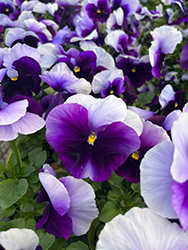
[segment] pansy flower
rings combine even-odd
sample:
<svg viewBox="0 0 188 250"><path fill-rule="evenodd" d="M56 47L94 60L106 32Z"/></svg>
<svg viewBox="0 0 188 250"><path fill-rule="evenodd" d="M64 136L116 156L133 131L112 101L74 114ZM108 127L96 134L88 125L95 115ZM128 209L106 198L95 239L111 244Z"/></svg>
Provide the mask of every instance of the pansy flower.
<svg viewBox="0 0 188 250"><path fill-rule="evenodd" d="M181 32L176 29L175 27L171 26L164 25L154 29L151 33L153 39L151 47L149 48L149 52L150 62L153 68L152 71L153 76L155 76L158 80L160 77L160 69L164 61L166 54L171 53L173 53L178 43L181 43L183 37L182 36Z"/></svg>
<svg viewBox="0 0 188 250"><path fill-rule="evenodd" d="M77 178L84 178L89 177L94 181L106 181L110 176L112 171L116 170L127 158L132 153L140 147L140 140L138 136L142 131L142 123L139 117L133 112L126 109L126 106L122 99L111 95L103 99L97 99L91 96L81 94L77 94L68 98L65 103L54 108L49 114L46 121L46 128L47 126L46 136L48 143L54 148L65 167L69 170L70 174Z"/></svg>
<svg viewBox="0 0 188 250"><path fill-rule="evenodd" d="M41 81L39 76L41 73L41 68L39 64L41 59L41 57L37 49L31 47L24 44L17 43L16 45L12 47L11 51L3 57L4 62L3 64L4 68L0 70L0 76L2 89L5 95L4 101L8 102L11 98L17 94L25 95L31 97L32 95L32 90L36 94L38 94L40 90L40 83Z"/></svg>
<svg viewBox="0 0 188 250"><path fill-rule="evenodd" d="M42 218L37 224L36 227L38 229L45 228L45 231L52 234L57 238L61 238L63 237L67 240L71 234L78 236L85 234L89 229L92 222L98 215L98 210L95 203L95 194L93 188L86 182L82 180L77 179L71 176L63 177L59 179L56 178L56 174L52 168L46 163L39 174L40 183L41 181L43 188L40 193L37 199L37 203L46 202L48 203L43 213Z"/></svg>
<svg viewBox="0 0 188 250"><path fill-rule="evenodd" d="M45 123L45 121L40 116L42 112L40 114L40 110L42 111L41 107L40 106L36 101L32 99L28 101L26 98L18 96L14 98L10 104L6 103L2 100L2 93L0 93L1 94L0 99L0 140L3 141L8 141L13 140L18 137L18 133L28 135L26 134L30 134L34 133L44 127Z"/></svg>
<svg viewBox="0 0 188 250"><path fill-rule="evenodd" d="M99 239L97 243L96 250L112 250L116 249L121 250L128 250L132 249L137 250L157 250L161 249L166 250L183 250L187 249L188 245L187 236L179 226L177 223L172 223L168 220L154 213L148 208L142 208L134 207L128 211L125 215L120 214L106 224L102 230L99 235Z"/></svg>

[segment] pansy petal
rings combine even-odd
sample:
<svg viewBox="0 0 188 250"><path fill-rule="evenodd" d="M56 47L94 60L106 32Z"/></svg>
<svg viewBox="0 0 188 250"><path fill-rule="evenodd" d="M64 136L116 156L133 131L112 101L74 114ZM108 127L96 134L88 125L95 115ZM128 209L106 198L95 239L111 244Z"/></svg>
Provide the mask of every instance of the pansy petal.
<svg viewBox="0 0 188 250"><path fill-rule="evenodd" d="M12 124L17 121L26 114L26 110L28 106L28 101L26 100L22 100L10 104L6 106L2 109L0 111L0 125L7 125Z"/></svg>
<svg viewBox="0 0 188 250"><path fill-rule="evenodd" d="M59 179L65 186L69 194L70 198L70 208L67 214L71 217L72 221L72 233L77 236L84 234L89 230L91 223L98 215L98 209L96 208L95 199L95 194L93 188L86 182L80 179L73 178L72 176L66 176L68 177L63 177Z"/></svg>
<svg viewBox="0 0 188 250"><path fill-rule="evenodd" d="M55 210L62 216L67 212L70 206L70 198L67 191L65 187L57 178L52 175L45 172L40 172L39 175L40 182L41 182L48 195Z"/></svg>
<svg viewBox="0 0 188 250"><path fill-rule="evenodd" d="M171 176L170 172L170 168L173 160L173 152L174 150L173 143L165 141L155 146L146 153L144 158L141 163L140 167L141 175L140 173L141 183L141 193L148 207L158 214L164 217L173 218L178 218L173 208L171 201L172 193L171 186L174 181Z"/></svg>
<svg viewBox="0 0 188 250"><path fill-rule="evenodd" d="M13 129L19 133L22 134L31 134L36 132L43 128L45 126L45 122L43 118L42 118L38 115L32 113L26 112L25 116L24 116L17 121L13 124L12 125Z"/></svg>
<svg viewBox="0 0 188 250"><path fill-rule="evenodd" d="M178 120L173 123L172 130L171 129L172 139L175 146L174 153L174 159L171 168L171 173L174 180L178 182L185 182L188 178L188 156L187 152L188 144L187 137L188 139L188 132L187 128L188 122L188 113L182 113Z"/></svg>
<svg viewBox="0 0 188 250"><path fill-rule="evenodd" d="M62 104L54 108L49 114L46 121L46 128L47 126L46 136L48 143L54 148L57 153L62 143L69 143L71 148L72 146L72 150L78 148L79 150L80 145L79 143L86 141L90 133L90 130L88 126L88 111L82 106L75 103L69 103L65 104Z"/></svg>
<svg viewBox="0 0 188 250"><path fill-rule="evenodd" d="M188 207L188 181L187 181L183 183L179 183L175 182L174 183L171 188L173 190L172 201L173 207L177 214L181 224L185 232L188 228L188 219L187 215Z"/></svg>
<svg viewBox="0 0 188 250"><path fill-rule="evenodd" d="M50 218L45 228L45 232L47 232L54 235L56 238L60 238L64 237L67 241L70 236L72 231L72 221L70 217L66 214L65 214L62 216L54 210L53 210L50 216ZM61 184L63 185L62 182Z"/></svg>
<svg viewBox="0 0 188 250"><path fill-rule="evenodd" d="M32 250L36 248L39 243L39 238L35 232L33 230L24 228L23 229L13 228L12 228L7 231L2 231L0 234L0 245L4 245L2 246L7 250L17 249ZM11 244L12 242L16 245L14 246L18 245L21 247L19 248L11 248L12 245L7 242L6 243L1 242L2 240L6 240L10 242Z"/></svg>
<svg viewBox="0 0 188 250"><path fill-rule="evenodd" d="M127 110L127 115L125 119L123 121L126 125L134 129L138 135L141 135L143 129L143 125L141 120L139 116L134 112L130 110Z"/></svg>
<svg viewBox="0 0 188 250"><path fill-rule="evenodd" d="M17 138L18 134L18 132L13 129L12 125L0 125L0 141L11 141Z"/></svg>
<svg viewBox="0 0 188 250"><path fill-rule="evenodd" d="M99 236L99 240L97 243L96 250L133 250L152 250L150 249L156 250L160 249L167 250L182 250L187 248L188 244L186 236L181 228L176 223L172 223L166 219L155 214L147 208L142 208L135 207L130 210L124 215L120 214L113 219L105 225Z"/></svg>

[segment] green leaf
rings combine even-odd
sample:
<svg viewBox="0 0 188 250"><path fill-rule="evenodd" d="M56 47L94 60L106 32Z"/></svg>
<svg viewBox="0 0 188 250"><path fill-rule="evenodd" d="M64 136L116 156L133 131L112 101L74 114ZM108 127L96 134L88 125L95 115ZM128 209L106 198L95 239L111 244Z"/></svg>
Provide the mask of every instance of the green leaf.
<svg viewBox="0 0 188 250"><path fill-rule="evenodd" d="M108 192L108 196L107 194L109 200L115 201L122 200L125 198L125 194L123 190L118 186L112 186L112 189Z"/></svg>
<svg viewBox="0 0 188 250"><path fill-rule="evenodd" d="M153 92L145 92L140 94L139 93L137 100L137 101L143 105L150 103L153 99L155 95Z"/></svg>
<svg viewBox="0 0 188 250"><path fill-rule="evenodd" d="M116 172L112 172L111 176L108 180L108 181L111 185L115 185L121 183L124 179L124 177L119 177L119 176L114 173Z"/></svg>
<svg viewBox="0 0 188 250"><path fill-rule="evenodd" d="M40 147L38 148L36 148L33 150L28 154L30 163L31 164L37 167L38 168L42 167L42 166L45 162L47 158L47 154L46 151L42 151L42 148Z"/></svg>
<svg viewBox="0 0 188 250"><path fill-rule="evenodd" d="M11 216L15 213L16 208L12 205L12 206L9 207L5 209L3 213L2 214L3 217L6 218L10 217Z"/></svg>
<svg viewBox="0 0 188 250"><path fill-rule="evenodd" d="M88 240L89 246L91 250L95 250L96 240L97 242L96 232L98 228L100 225L100 221L98 218L94 220L91 225L88 233Z"/></svg>
<svg viewBox="0 0 188 250"><path fill-rule="evenodd" d="M29 155L28 153L30 163L35 163L35 160L38 155L42 152L42 148L41 147L33 149L30 153L29 151Z"/></svg>
<svg viewBox="0 0 188 250"><path fill-rule="evenodd" d="M10 221L9 222L5 221L0 222L0 231L5 231L11 228L18 228L22 229L20 228L25 228L25 220L22 218L17 218L19 219L15 219Z"/></svg>
<svg viewBox="0 0 188 250"><path fill-rule="evenodd" d="M14 180L16 179L10 179L0 182L0 206L4 209L5 209L9 207L15 203L21 198L22 198L25 193L27 192L28 184L26 179Z"/></svg>
<svg viewBox="0 0 188 250"><path fill-rule="evenodd" d="M7 171L8 170L8 166L4 163L1 161L0 162L0 173L3 173Z"/></svg>
<svg viewBox="0 0 188 250"><path fill-rule="evenodd" d="M99 218L102 222L106 222L105 223L110 221L112 219L117 215L121 213L121 210L116 202L112 201L108 201L104 206L99 216Z"/></svg>
<svg viewBox="0 0 188 250"><path fill-rule="evenodd" d="M35 231L36 231L35 225L37 224L35 220L36 219L30 218L28 219L27 219L25 223L26 223L25 226L26 228L31 229Z"/></svg>
<svg viewBox="0 0 188 250"><path fill-rule="evenodd" d="M27 177L28 176L36 170L35 167L31 166L26 166L23 171L22 176L23 177Z"/></svg>
<svg viewBox="0 0 188 250"><path fill-rule="evenodd" d="M43 151L36 157L34 165L38 168L41 168L42 166L45 162L47 158L47 154L46 151Z"/></svg>
<svg viewBox="0 0 188 250"><path fill-rule="evenodd" d="M8 179L3 175L5 174L0 174L0 182L6 180Z"/></svg>
<svg viewBox="0 0 188 250"><path fill-rule="evenodd" d="M29 212L34 210L34 206L30 203L29 202L25 202L20 205L20 209L25 213Z"/></svg>
<svg viewBox="0 0 188 250"><path fill-rule="evenodd" d="M132 188L134 192L139 193L140 193L140 183L132 183L131 185L131 189Z"/></svg>
<svg viewBox="0 0 188 250"><path fill-rule="evenodd" d="M43 250L48 250L52 244L53 244L55 240L55 236L51 234L45 233L44 234L43 230L37 230L36 232L39 237L39 245L41 245Z"/></svg>
<svg viewBox="0 0 188 250"><path fill-rule="evenodd" d="M79 242L74 242L69 245L66 250L89 250L88 246L84 243L81 241L77 241Z"/></svg>

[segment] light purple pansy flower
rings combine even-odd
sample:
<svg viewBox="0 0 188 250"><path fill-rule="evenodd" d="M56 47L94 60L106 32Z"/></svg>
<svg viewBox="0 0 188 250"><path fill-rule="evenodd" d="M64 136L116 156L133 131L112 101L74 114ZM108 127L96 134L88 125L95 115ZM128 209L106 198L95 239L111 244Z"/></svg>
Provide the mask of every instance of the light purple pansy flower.
<svg viewBox="0 0 188 250"><path fill-rule="evenodd" d="M106 70L99 73L94 76L92 83L92 89L95 94L97 94L101 93L102 97L105 97L110 94L118 95L118 96L123 93L124 89L124 78L123 71L118 69L113 69L115 70Z"/></svg>
<svg viewBox="0 0 188 250"><path fill-rule="evenodd" d="M89 177L94 181L105 181L110 177L111 171L116 170L127 158L130 154L139 148L140 142L138 135L142 132L142 123L139 117L133 112L126 109L126 106L123 100L112 95L109 96L104 99L96 99L91 96L81 94L77 94L67 99L65 103L54 108L49 114L47 118L46 125L47 129L46 136L48 143L54 148L65 167L69 170L70 174L77 178L84 178Z"/></svg>
<svg viewBox="0 0 188 250"><path fill-rule="evenodd" d="M39 243L39 238L38 236L33 230L24 228L21 229L15 228L8 229L10 230L0 232L0 248L3 247L3 249L10 250L21 250L19 249L28 250L42 249L41 247L39 248L37 247Z"/></svg>
<svg viewBox="0 0 188 250"><path fill-rule="evenodd" d="M34 133L39 130L45 125L45 121L38 115L27 111L28 103L29 105L28 100L24 100L16 101L12 103L8 104L2 101L1 96L0 109L0 140L4 141L8 141L13 140L18 137L18 133L23 134L30 134Z"/></svg>
<svg viewBox="0 0 188 250"><path fill-rule="evenodd" d="M181 32L176 29L177 28L170 26L164 25L162 26L154 29L151 33L153 39L151 47L149 48L149 52L150 62L153 68L152 71L153 76L155 76L158 80L160 77L160 68L164 60L166 54L171 53L173 53L178 43L181 43L183 37L182 36Z"/></svg>
<svg viewBox="0 0 188 250"><path fill-rule="evenodd" d="M45 227L45 231L52 234L57 238L61 238L63 237L67 240L71 234L78 236L85 234L89 229L92 222L98 215L98 210L95 203L95 194L93 188L86 182L82 180L75 178L71 176L63 177L57 180L54 170L47 164L45 164L42 170L39 174L39 179L42 184L44 189L42 189L37 199L37 203L46 202L48 203L43 213L42 219L37 223L36 228L40 229Z"/></svg>
<svg viewBox="0 0 188 250"><path fill-rule="evenodd" d="M83 78L77 78L65 63L61 62L57 64L49 71L45 71L42 76L40 76L42 80L49 84L54 90L58 91L62 91L75 94L75 93L79 93L88 94L91 92L91 84Z"/></svg>
<svg viewBox="0 0 188 250"><path fill-rule="evenodd" d="M128 211L125 215L120 214L106 224L102 230L99 235L99 239L96 246L96 250L133 250L157 250L161 249L166 250L186 250L188 246L187 236L179 226L177 223L172 223L168 220L154 213L148 208L142 208L134 207Z"/></svg>

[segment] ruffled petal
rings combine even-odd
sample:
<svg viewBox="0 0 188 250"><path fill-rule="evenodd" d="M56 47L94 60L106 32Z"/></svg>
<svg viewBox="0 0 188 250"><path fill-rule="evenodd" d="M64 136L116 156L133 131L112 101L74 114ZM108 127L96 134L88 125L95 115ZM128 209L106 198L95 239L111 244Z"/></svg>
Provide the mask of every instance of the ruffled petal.
<svg viewBox="0 0 188 250"><path fill-rule="evenodd" d="M178 218L173 208L171 200L172 194L171 186L174 182L170 173L170 169L173 159L173 152L174 150L173 143L165 141L155 146L146 153L144 158L141 163L140 167L141 175L140 173L141 183L141 193L148 207L158 214L164 217L173 218Z"/></svg>
<svg viewBox="0 0 188 250"><path fill-rule="evenodd" d="M48 195L53 206L56 211L62 216L69 210L70 206L70 198L68 193L64 185L56 178L52 175L45 172L40 172L39 175L40 182L41 182Z"/></svg>
<svg viewBox="0 0 188 250"><path fill-rule="evenodd" d="M65 186L69 194L70 198L70 208L67 214L71 217L72 221L72 233L77 236L84 234L89 230L92 221L96 218L97 218L98 214L99 213L95 203L95 194L93 188L86 182L80 179L76 179L71 176L66 176L68 177L63 177L59 179Z"/></svg>

